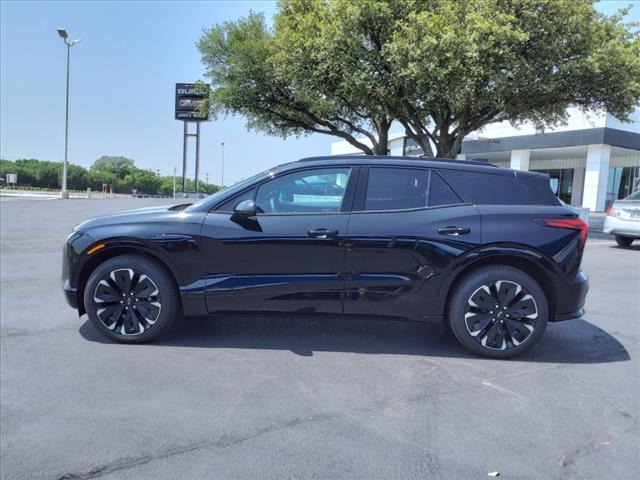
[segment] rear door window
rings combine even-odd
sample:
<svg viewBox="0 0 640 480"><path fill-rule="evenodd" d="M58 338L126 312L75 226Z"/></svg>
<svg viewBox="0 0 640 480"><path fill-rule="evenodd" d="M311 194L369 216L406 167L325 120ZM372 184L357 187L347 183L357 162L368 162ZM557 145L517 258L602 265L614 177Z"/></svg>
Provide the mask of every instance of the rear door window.
<svg viewBox="0 0 640 480"><path fill-rule="evenodd" d="M429 179L430 172L425 169L419 169L384 167L375 167L369 169L366 189L364 210L369 211L404 210L408 209L425 208L427 204Z"/></svg>

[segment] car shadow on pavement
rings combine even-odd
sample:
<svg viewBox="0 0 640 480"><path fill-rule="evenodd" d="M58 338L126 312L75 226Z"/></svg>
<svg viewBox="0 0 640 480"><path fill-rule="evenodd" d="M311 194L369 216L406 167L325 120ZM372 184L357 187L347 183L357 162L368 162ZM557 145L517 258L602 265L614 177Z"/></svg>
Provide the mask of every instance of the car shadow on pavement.
<svg viewBox="0 0 640 480"><path fill-rule="evenodd" d="M640 241L636 241L637 243L634 242L631 246L626 247L622 247L617 245L612 245L608 248L623 250L640 251Z"/></svg>
<svg viewBox="0 0 640 480"><path fill-rule="evenodd" d="M273 350L288 350L302 356L312 356L314 352L326 351L368 354L390 354L464 358L479 358L463 349L451 333L443 333L440 325L410 322L341 318L295 318L244 316L218 317L204 318L186 318L176 322L151 344L158 347L231 348ZM540 343L528 353L517 357L518 361L561 363L604 363L630 360L629 353L618 340L602 329L584 320L574 320L549 325ZM114 343L96 331L87 319L80 328L79 333L88 341L104 343Z"/></svg>

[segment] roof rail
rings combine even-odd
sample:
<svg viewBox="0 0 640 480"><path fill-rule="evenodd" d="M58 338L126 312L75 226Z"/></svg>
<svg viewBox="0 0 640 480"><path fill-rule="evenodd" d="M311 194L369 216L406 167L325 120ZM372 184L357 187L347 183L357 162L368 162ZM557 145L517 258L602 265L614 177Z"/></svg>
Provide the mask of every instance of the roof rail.
<svg viewBox="0 0 640 480"><path fill-rule="evenodd" d="M483 158L476 158L465 160L457 159L453 159L434 157L401 157L404 158L413 159L425 161L432 161L449 163L468 164L480 165L485 166L489 166L499 168L498 166L490 163L489 159Z"/></svg>
<svg viewBox="0 0 640 480"><path fill-rule="evenodd" d="M498 166L490 163L488 159L482 158L477 158L466 160L453 159L433 157L413 156L384 156L380 155L372 156L353 154L344 154L340 155L334 155L311 157L303 158L297 161L302 162L328 160L348 159L361 160L365 159L380 160L400 160L423 161L431 161L444 163L467 164L499 168Z"/></svg>

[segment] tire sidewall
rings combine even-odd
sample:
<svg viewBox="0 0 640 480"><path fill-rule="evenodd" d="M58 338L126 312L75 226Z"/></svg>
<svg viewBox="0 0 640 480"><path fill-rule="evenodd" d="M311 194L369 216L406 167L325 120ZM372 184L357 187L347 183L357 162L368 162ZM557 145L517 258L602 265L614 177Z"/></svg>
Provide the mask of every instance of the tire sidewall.
<svg viewBox="0 0 640 480"><path fill-rule="evenodd" d="M617 244L622 247L627 247L631 246L634 240L634 238L620 235L616 235L615 238Z"/></svg>
<svg viewBox="0 0 640 480"><path fill-rule="evenodd" d="M88 280L84 292L84 304L89 320L99 332L111 339L121 343L143 343L151 340L159 335L171 322L177 311L177 295L174 283L166 271L154 261L139 255L122 255L107 260L101 264L93 271ZM120 335L106 327L98 317L94 308L93 293L98 283L103 276L112 270L130 268L145 274L154 282L160 293L162 304L160 314L154 325L142 334L128 336Z"/></svg>
<svg viewBox="0 0 640 480"><path fill-rule="evenodd" d="M541 286L530 276L520 270L506 266L504 267L485 267L470 273L456 286L449 305L449 323L454 334L460 343L469 350L480 355L492 358L507 358L522 354L532 348L540 339L544 333L549 317L548 301ZM523 286L533 297L536 303L538 311L538 316L534 330L521 345L505 350L496 350L484 347L475 340L468 331L464 317L467 301L474 291L484 284L494 282L499 280L514 281Z"/></svg>

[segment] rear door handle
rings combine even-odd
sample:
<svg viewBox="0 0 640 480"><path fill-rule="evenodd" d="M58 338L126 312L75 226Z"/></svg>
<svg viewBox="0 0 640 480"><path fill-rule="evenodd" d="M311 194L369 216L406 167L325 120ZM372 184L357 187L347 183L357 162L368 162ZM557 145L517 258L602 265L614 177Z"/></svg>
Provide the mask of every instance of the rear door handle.
<svg viewBox="0 0 640 480"><path fill-rule="evenodd" d="M336 237L338 234L338 230L328 229L323 228L320 228L316 229L312 229L307 232L309 236L322 239Z"/></svg>
<svg viewBox="0 0 640 480"><path fill-rule="evenodd" d="M467 227L448 226L446 227L440 228L438 229L438 233L442 234L451 235L462 235L470 233L471 229Z"/></svg>

